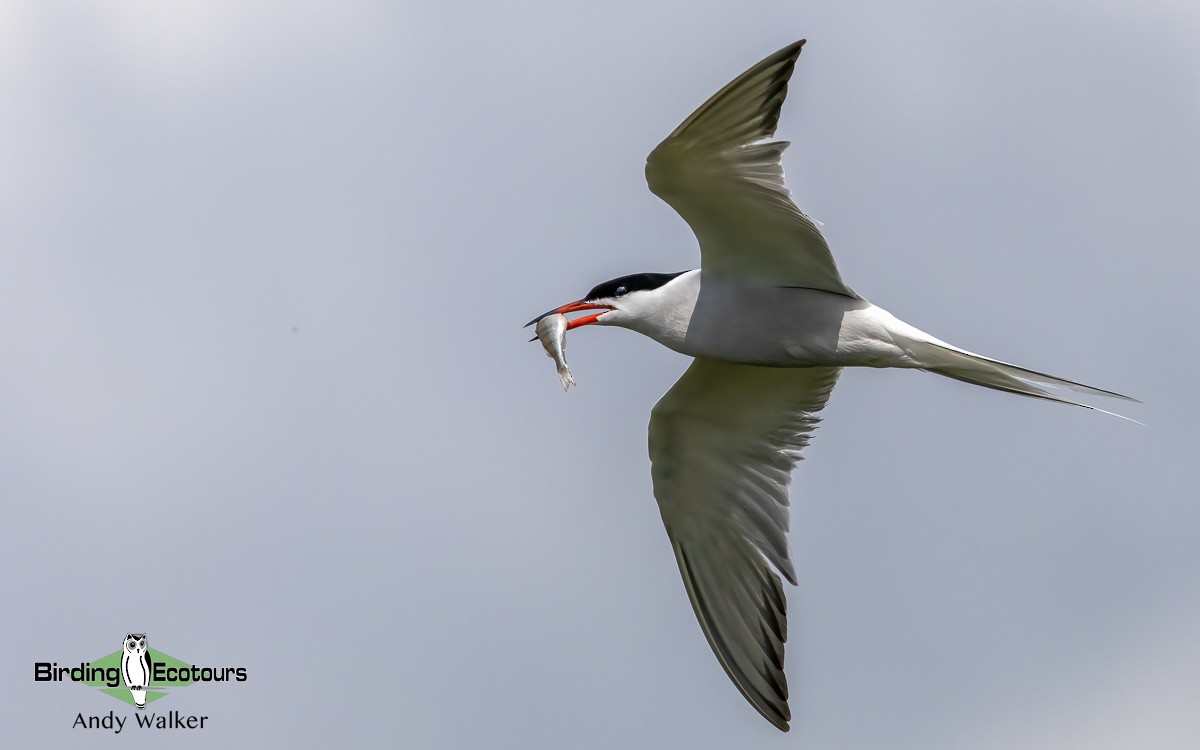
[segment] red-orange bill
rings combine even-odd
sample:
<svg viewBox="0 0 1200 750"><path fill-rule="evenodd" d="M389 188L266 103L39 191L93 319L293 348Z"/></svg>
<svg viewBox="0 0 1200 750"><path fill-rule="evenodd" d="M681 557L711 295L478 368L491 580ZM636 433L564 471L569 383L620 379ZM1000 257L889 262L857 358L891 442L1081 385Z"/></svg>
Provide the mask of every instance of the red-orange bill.
<svg viewBox="0 0 1200 750"><path fill-rule="evenodd" d="M528 327L533 325L546 316L556 314L564 314L588 310L595 310L610 311L616 308L610 305L597 304L579 300L548 311L536 317L524 326ZM567 329L569 330L596 322L603 312L584 316L567 322Z"/></svg>

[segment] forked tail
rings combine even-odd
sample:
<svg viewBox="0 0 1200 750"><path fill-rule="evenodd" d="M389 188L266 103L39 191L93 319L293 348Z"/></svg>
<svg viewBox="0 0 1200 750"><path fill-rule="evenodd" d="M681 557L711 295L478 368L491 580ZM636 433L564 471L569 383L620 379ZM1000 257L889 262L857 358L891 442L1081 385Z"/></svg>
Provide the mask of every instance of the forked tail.
<svg viewBox="0 0 1200 750"><path fill-rule="evenodd" d="M1070 399L1046 389L1064 389L1080 393L1102 396L1140 403L1137 399L1117 393L981 356L941 342L922 342L919 360L925 364L920 368L934 373L965 382L1011 393L1068 404L1101 412L1136 422L1132 419Z"/></svg>

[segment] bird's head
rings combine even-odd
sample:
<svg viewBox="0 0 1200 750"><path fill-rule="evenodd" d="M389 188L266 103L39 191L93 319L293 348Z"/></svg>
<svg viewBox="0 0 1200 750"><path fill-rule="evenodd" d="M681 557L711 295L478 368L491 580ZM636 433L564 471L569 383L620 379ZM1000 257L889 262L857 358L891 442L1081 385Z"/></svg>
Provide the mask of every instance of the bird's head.
<svg viewBox="0 0 1200 750"><path fill-rule="evenodd" d="M599 311L570 320L567 325L568 330L591 324L612 325L635 328L637 321L651 314L658 307L666 285L686 272L672 273L644 273L628 275L604 282L592 288L583 298L548 311L530 321L525 327L533 325L548 315L590 311Z"/></svg>

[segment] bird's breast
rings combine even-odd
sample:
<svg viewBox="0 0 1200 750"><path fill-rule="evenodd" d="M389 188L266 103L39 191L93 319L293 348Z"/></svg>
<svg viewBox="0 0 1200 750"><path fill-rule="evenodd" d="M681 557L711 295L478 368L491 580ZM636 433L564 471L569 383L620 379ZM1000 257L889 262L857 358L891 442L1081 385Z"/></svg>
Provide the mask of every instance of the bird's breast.
<svg viewBox="0 0 1200 750"><path fill-rule="evenodd" d="M758 287L705 280L698 296L679 350L686 354L747 364L792 367L828 365L853 366L894 366L898 354L882 329L876 330L872 310L879 310L865 300L813 289L780 287Z"/></svg>

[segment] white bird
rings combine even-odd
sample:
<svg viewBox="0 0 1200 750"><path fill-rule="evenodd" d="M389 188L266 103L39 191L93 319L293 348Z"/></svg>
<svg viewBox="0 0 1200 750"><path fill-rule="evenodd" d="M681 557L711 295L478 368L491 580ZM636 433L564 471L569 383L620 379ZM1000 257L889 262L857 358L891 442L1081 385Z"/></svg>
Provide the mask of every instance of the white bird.
<svg viewBox="0 0 1200 750"><path fill-rule="evenodd" d="M592 324L629 328L695 360L653 409L648 430L653 488L695 615L715 655L740 692L774 726L787 732L790 719L784 661L787 604L779 575L796 584L787 541L790 473L810 438L843 366L916 368L1001 391L1091 408L1047 389L1062 389L1135 401L1123 395L973 354L924 333L856 294L843 281L818 226L794 204L785 185L780 159L788 143L765 140L774 135L793 68L805 42L801 40L762 60L719 91L679 125L648 157L645 174L651 191L673 207L697 235L702 268L676 273L638 273L599 284L581 299L550 311L545 315L597 311L569 322L570 329Z"/></svg>

